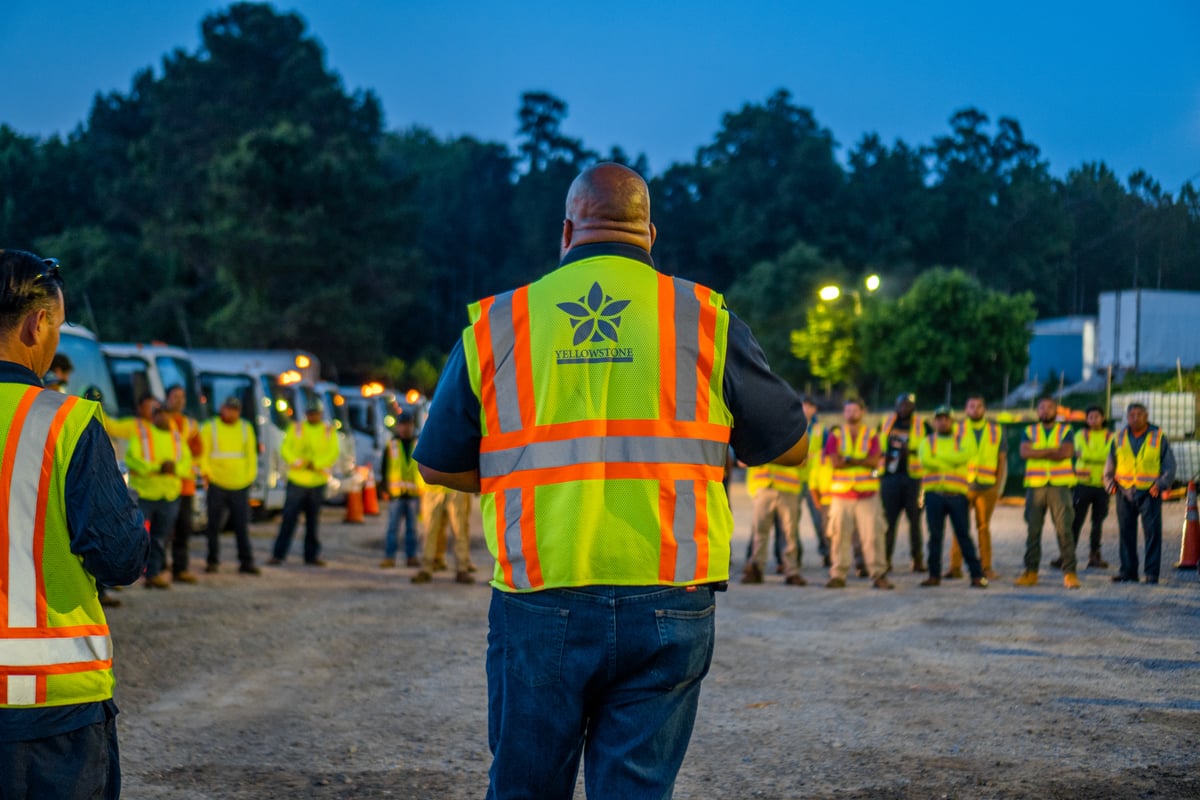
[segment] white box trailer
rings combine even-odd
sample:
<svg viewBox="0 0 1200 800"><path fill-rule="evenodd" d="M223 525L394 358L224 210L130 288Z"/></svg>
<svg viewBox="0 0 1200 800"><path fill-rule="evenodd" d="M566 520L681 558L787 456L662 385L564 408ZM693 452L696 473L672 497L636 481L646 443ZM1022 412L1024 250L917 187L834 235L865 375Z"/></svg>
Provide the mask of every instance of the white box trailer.
<svg viewBox="0 0 1200 800"><path fill-rule="evenodd" d="M1177 362L1185 369L1200 364L1200 336L1195 335L1200 320L1200 292L1192 292L1134 289L1100 294L1097 338L1097 368L1108 367L1153 371L1175 369Z"/></svg>

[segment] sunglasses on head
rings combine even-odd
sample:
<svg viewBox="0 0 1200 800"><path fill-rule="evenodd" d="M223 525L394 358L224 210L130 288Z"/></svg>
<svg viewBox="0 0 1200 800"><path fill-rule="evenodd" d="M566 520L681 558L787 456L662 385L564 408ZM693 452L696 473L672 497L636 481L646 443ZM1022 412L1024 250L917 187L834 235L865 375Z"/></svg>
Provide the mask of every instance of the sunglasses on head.
<svg viewBox="0 0 1200 800"><path fill-rule="evenodd" d="M59 261L54 258L42 258L43 270L36 275L34 281L48 279L62 283L61 268Z"/></svg>

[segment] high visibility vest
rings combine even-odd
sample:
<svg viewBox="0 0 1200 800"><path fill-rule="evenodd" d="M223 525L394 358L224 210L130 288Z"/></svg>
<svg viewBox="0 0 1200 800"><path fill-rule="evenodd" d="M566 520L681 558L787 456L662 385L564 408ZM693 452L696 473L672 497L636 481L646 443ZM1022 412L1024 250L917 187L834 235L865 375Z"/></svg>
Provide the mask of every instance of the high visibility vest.
<svg viewBox="0 0 1200 800"><path fill-rule="evenodd" d="M1070 459L1054 461L1043 459L1029 459L1025 464L1024 486L1028 488L1037 488L1047 485L1071 487L1076 484L1075 470ZM1026 437L1035 449L1049 449L1061 446L1071 435L1068 425L1060 422L1055 424L1048 434L1042 424L1038 423L1027 426L1025 430Z"/></svg>
<svg viewBox="0 0 1200 800"><path fill-rule="evenodd" d="M966 431L966 444L971 453L971 458L968 463L967 474L967 483L981 486L992 486L997 482L1002 438L1001 426L997 423L985 420L975 422L968 419L959 424L959 432Z"/></svg>
<svg viewBox="0 0 1200 800"><path fill-rule="evenodd" d="M134 433L129 439L126 454L126 464L129 470L129 486L137 493L139 498L152 501L172 501L180 497L182 484L181 474L190 462L190 457L177 430L163 430L138 418ZM175 475L163 474L160 469L168 461L175 463Z"/></svg>
<svg viewBox="0 0 1200 800"><path fill-rule="evenodd" d="M923 437L924 425L923 418L915 412L911 415L908 442L907 473L910 478L921 478L923 473L919 453L920 441ZM888 438L897 420L897 415L893 413L880 425L880 443L882 447L886 447Z"/></svg>
<svg viewBox="0 0 1200 800"><path fill-rule="evenodd" d="M492 585L504 591L522 591L586 585L690 585L727 580L733 523L723 482L732 418L721 389L729 320L722 296L705 287L660 273L639 261L610 254L573 261L529 285L470 305L471 325L463 333L464 354L473 390L481 402L480 503L486 541L496 561Z"/></svg>
<svg viewBox="0 0 1200 800"><path fill-rule="evenodd" d="M3 450L4 478L0 483L0 633L0 708L65 706L107 700L113 695L112 643L93 577L84 569L82 559L71 552L65 501L66 474L77 443L92 419L101 417L99 404L38 387L0 383L0 446Z"/></svg>
<svg viewBox="0 0 1200 800"><path fill-rule="evenodd" d="M417 464L412 456L415 442L406 453L401 441L393 437L388 443L388 451L389 455L387 481L389 495L393 497L408 496L417 496L419 492L419 474Z"/></svg>
<svg viewBox="0 0 1200 800"><path fill-rule="evenodd" d="M802 482L801 467L790 467L772 463L766 465L751 467L747 470L747 490L752 498L762 488L770 488L789 494L800 494Z"/></svg>
<svg viewBox="0 0 1200 800"><path fill-rule="evenodd" d="M1103 473L1111 447L1113 437L1111 432L1107 430L1096 431L1086 429L1076 432L1074 437L1075 455L1075 468L1078 485L1104 487Z"/></svg>
<svg viewBox="0 0 1200 800"><path fill-rule="evenodd" d="M839 468L833 467L830 491L834 496L851 497L854 492L860 495L877 492L879 488L879 477L872 468L859 466L846 466ZM864 425L860 425L857 436L852 439L849 435L848 427L832 434L836 438L840 454L847 459L864 459L868 457L873 433Z"/></svg>
<svg viewBox="0 0 1200 800"><path fill-rule="evenodd" d="M812 426L809 432L810 443L808 460L803 468L806 472L806 479L809 489L814 489L822 496L829 494L831 490L833 469L831 460L825 454L825 447L831 432L826 426L818 422Z"/></svg>
<svg viewBox="0 0 1200 800"><path fill-rule="evenodd" d="M1114 479L1117 484L1124 489L1132 489L1147 490L1156 482L1161 473L1162 448L1163 440L1161 430L1155 426L1150 426L1136 455L1133 451L1128 429L1122 429L1117 436L1115 447L1116 459Z"/></svg>
<svg viewBox="0 0 1200 800"><path fill-rule="evenodd" d="M225 490L236 491L249 487L257 477L258 457L256 440L252 427L247 420L239 419L232 424L227 424L218 417L205 422L200 433L202 448L202 472L213 484Z"/></svg>
<svg viewBox="0 0 1200 800"><path fill-rule="evenodd" d="M196 479L199 467L199 460L202 450L202 444L199 437L199 426L195 420L183 414L168 413L168 419L171 427L180 437L183 442L187 457L181 464L177 464L177 472L181 480L181 496L194 496L196 487Z"/></svg>
<svg viewBox="0 0 1200 800"><path fill-rule="evenodd" d="M336 463L339 452L339 447L333 426L326 423L311 424L305 421L295 423L286 433L280 449L282 458L288 465L287 480L291 483L308 488L323 486L328 482L330 468ZM311 462L311 467L293 465Z"/></svg>
<svg viewBox="0 0 1200 800"><path fill-rule="evenodd" d="M966 495L968 491L968 466L971 460L973 448L968 440L973 438L972 434L965 432L961 428L953 435L942 436L935 433L923 438L919 446L924 473L922 477L922 486L925 491L946 494L959 494Z"/></svg>

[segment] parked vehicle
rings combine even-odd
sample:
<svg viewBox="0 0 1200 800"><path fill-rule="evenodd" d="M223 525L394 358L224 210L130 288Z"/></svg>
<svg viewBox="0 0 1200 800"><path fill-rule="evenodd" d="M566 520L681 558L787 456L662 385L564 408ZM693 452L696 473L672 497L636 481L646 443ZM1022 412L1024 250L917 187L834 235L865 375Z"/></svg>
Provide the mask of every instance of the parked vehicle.
<svg viewBox="0 0 1200 800"><path fill-rule="evenodd" d="M328 381L318 381L315 387L316 392L321 401L326 423L334 426L339 446L339 457L332 469L332 475L325 494L326 502L337 503L344 502L346 492L356 490L366 475L356 476L356 451L354 438L351 432L349 414L345 398L336 384Z"/></svg>
<svg viewBox="0 0 1200 800"><path fill-rule="evenodd" d="M117 396L104 354L95 334L81 326L68 324L61 327L58 352L66 355L72 361L73 371L66 386L67 393L99 401L106 415L111 417L118 414Z"/></svg>
<svg viewBox="0 0 1200 800"><path fill-rule="evenodd" d="M345 386L339 387L345 399L349 422L355 444L356 458L359 465L373 467L377 479L382 479L383 453L392 434L391 429L395 422L398 411L395 394L378 383L370 383L355 387Z"/></svg>

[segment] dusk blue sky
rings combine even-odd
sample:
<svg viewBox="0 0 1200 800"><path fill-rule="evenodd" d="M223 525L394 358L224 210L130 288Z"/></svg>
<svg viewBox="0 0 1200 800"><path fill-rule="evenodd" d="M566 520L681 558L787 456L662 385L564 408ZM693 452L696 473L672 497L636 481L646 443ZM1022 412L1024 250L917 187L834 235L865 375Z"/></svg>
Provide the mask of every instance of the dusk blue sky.
<svg viewBox="0 0 1200 800"><path fill-rule="evenodd" d="M381 98L390 129L424 125L440 136L463 134L512 143L521 91L548 90L570 104L564 131L603 153L616 144L632 155L645 152L656 175L675 161L690 160L718 131L722 115L786 87L841 143L840 157L868 131L919 146L946 132L952 112L973 105L991 117L1013 116L1060 177L1085 161L1104 160L1122 180L1141 167L1173 193L1188 179L1200 186L1200 1L1126 2L855 2L626 2L420 2L369 0L300 0L275 7L300 12L349 89L372 89ZM3 0L0 4L0 121L27 135L65 134L84 121L96 91L128 91L135 70L155 67L171 48L197 49L201 17L229 4L196 0Z"/></svg>

